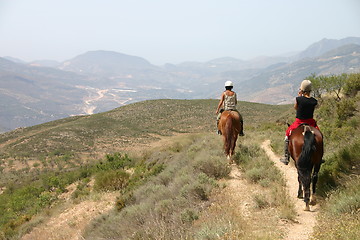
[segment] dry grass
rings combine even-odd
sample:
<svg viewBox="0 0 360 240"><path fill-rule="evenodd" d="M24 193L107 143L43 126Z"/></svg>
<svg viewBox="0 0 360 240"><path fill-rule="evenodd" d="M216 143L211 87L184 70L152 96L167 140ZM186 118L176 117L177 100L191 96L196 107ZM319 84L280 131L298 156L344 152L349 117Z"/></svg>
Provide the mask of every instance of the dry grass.
<svg viewBox="0 0 360 240"><path fill-rule="evenodd" d="M132 155L141 166L127 173L138 178L136 183L130 179L128 192L123 192L116 202L123 204L119 213L115 210L97 218L85 229L85 237L89 239L109 238L140 239L280 239L283 235L282 219L294 219L294 213L290 202L285 198L284 183L274 166L271 165L258 145L269 137L277 154L282 154L283 134L286 127L285 122L293 113L292 106L273 106L249 103L240 103L240 110L244 115L246 137L240 139L236 161L240 167L241 173L226 177L229 173L221 148L221 138L215 135L215 117L213 113L218 100L157 100L133 104L105 113L90 116L69 118L0 135L0 169L3 173L0 178L0 187L8 192L15 186L7 185L11 179L24 185L42 175L44 171L50 172L55 170L61 172L73 170L103 158L106 153L127 149L137 151L141 148L141 153ZM344 220L347 224L338 224L339 229L348 232L350 237L355 235L358 224L358 215L343 213L333 218L325 213L320 215L318 229L314 234L315 239L327 239L321 230L326 228L330 234L341 234L333 229L327 228L336 218ZM77 198L79 204L95 195L87 195L86 182L84 186L77 188L79 194L84 197ZM351 126L356 126L358 120L343 124L347 133ZM9 166L14 168L19 163L24 164L25 168L18 170L9 170ZM165 140L156 145L148 144L163 137ZM47 221L45 217L33 222L33 227L43 221ZM76 220L68 222L69 227L75 227ZM337 140L334 151L342 148ZM336 129L332 128L332 133L335 137ZM175 139L169 136L181 134ZM49 196L44 195L44 201ZM27 221L25 216L21 221Z"/></svg>

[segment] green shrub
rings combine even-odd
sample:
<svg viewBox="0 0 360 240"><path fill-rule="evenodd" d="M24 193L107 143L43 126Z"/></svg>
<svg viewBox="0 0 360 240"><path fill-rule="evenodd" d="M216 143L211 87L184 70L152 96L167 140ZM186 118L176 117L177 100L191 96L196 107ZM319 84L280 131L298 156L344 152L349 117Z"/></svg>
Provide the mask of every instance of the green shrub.
<svg viewBox="0 0 360 240"><path fill-rule="evenodd" d="M314 231L312 239L323 240L350 239L348 240L357 239L360 234L360 190L360 177L357 176L347 182L346 184L335 191L329 196L328 201L324 205L318 219L318 223Z"/></svg>
<svg viewBox="0 0 360 240"><path fill-rule="evenodd" d="M245 174L248 179L255 183L257 183L265 178L267 174L266 173L268 169L265 167L261 166L259 167L255 167L248 170L246 170Z"/></svg>
<svg viewBox="0 0 360 240"><path fill-rule="evenodd" d="M353 166L358 166L360 161L360 154L359 156L360 148L360 142L355 142L355 143L340 150L340 151L333 154L327 158L325 164L322 164L319 174L319 178L318 187L319 193L325 196L328 192L336 187L340 184L342 178L341 177L347 174L349 174Z"/></svg>
<svg viewBox="0 0 360 240"><path fill-rule="evenodd" d="M82 180L77 184L77 187L75 191L71 194L72 199L77 199L85 197L90 195L90 186L87 184L91 181L90 180L89 178L86 178Z"/></svg>
<svg viewBox="0 0 360 240"><path fill-rule="evenodd" d="M344 94L350 97L355 97L356 95L360 90L360 73L355 73L357 74L351 74L349 75L347 80L343 89L344 90Z"/></svg>
<svg viewBox="0 0 360 240"><path fill-rule="evenodd" d="M199 218L199 217L195 210L191 209L186 209L181 212L181 219L182 223L191 223Z"/></svg>
<svg viewBox="0 0 360 240"><path fill-rule="evenodd" d="M180 192L181 192L181 195L186 198L191 198L197 200L197 199L200 200L204 201L208 200L211 188L203 184L201 184L197 182L192 182L194 183L190 183L184 186L183 187Z"/></svg>
<svg viewBox="0 0 360 240"><path fill-rule="evenodd" d="M131 192L123 194L122 194L118 197L117 198L115 204L117 210L120 211L125 207L129 205L134 203L135 199L134 200L133 193Z"/></svg>
<svg viewBox="0 0 360 240"><path fill-rule="evenodd" d="M270 204L266 198L267 197L262 194L258 194L254 195L253 199L255 203L255 206L260 209L266 208L270 206Z"/></svg>
<svg viewBox="0 0 360 240"><path fill-rule="evenodd" d="M261 148L257 145L254 144L249 146L247 145L240 145L238 148L237 152L235 154L234 159L236 163L236 164L240 165L241 164L246 164L249 162L250 162L257 157L260 156Z"/></svg>
<svg viewBox="0 0 360 240"><path fill-rule="evenodd" d="M112 154L107 154L106 157L106 161L104 162L102 161L96 165L97 169L102 170L109 170L122 169L126 167L132 167L134 163L133 160L126 155L121 155L121 153L116 153Z"/></svg>
<svg viewBox="0 0 360 240"><path fill-rule="evenodd" d="M327 207L327 211L335 215L346 214L359 214L360 208L360 176L357 176L356 178L349 181L342 187L333 193L331 195L326 205Z"/></svg>
<svg viewBox="0 0 360 240"><path fill-rule="evenodd" d="M40 203L38 203L40 207L46 207L51 205L51 203L53 203L57 198L55 194L54 196L54 193L49 192L45 191L47 192L43 192L39 195L38 202Z"/></svg>
<svg viewBox="0 0 360 240"><path fill-rule="evenodd" d="M224 157L216 156L209 156L205 157L202 155L196 157L195 168L199 170L208 176L208 177L218 179L228 176L231 170L231 169L226 163L225 165Z"/></svg>
<svg viewBox="0 0 360 240"><path fill-rule="evenodd" d="M353 116L354 116L356 109L356 103L354 99L341 99L343 100L339 102L338 101L336 110L337 116L337 118L342 121L344 121L348 119Z"/></svg>
<svg viewBox="0 0 360 240"><path fill-rule="evenodd" d="M110 170L106 172L100 172L96 174L95 179L94 189L100 191L111 191L120 190L127 186L129 179L129 174L123 170Z"/></svg>

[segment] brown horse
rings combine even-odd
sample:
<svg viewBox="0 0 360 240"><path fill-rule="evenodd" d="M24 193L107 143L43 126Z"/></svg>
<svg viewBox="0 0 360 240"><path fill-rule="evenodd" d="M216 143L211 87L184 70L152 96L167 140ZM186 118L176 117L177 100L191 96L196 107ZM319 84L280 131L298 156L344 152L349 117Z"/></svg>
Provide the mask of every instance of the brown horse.
<svg viewBox="0 0 360 240"><path fill-rule="evenodd" d="M234 148L235 150L236 143L238 136L242 129L240 128L242 127L240 123L242 119L241 115L236 111L227 110L222 112L220 120L218 126L218 130L220 130L222 134L223 138L224 146L224 151L229 161L232 162L231 158L234 153Z"/></svg>
<svg viewBox="0 0 360 240"><path fill-rule="evenodd" d="M309 204L314 205L316 204L315 195L316 189L316 185L324 151L323 146L323 137L321 132L317 129L311 126L307 125L301 125L294 130L293 130L289 138L289 151L292 158L294 159L298 174L299 187L298 192L298 198L304 198L305 203L306 205L304 211L310 211ZM310 187L312 183L312 193ZM311 194L311 200L309 199Z"/></svg>

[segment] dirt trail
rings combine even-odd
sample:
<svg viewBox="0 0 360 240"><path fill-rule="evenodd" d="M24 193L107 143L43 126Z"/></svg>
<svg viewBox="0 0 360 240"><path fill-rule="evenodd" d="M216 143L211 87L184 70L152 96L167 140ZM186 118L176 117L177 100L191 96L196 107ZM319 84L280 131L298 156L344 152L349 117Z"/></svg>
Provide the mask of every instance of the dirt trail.
<svg viewBox="0 0 360 240"><path fill-rule="evenodd" d="M296 221L295 223L286 223L287 231L287 237L283 239L292 240L302 240L309 239L313 231L313 227L315 226L316 222L316 217L319 210L319 205L311 206L310 205L311 211L304 211L305 204L302 199L297 199L298 182L297 177L298 175L295 167L291 164L285 165L279 161L280 157L275 155L270 146L270 140L263 141L262 147L265 151L269 158L274 162L275 166L279 168L283 173L287 183L286 186L290 196L290 198L294 203L297 214Z"/></svg>
<svg viewBox="0 0 360 240"><path fill-rule="evenodd" d="M105 193L96 201L88 200L72 206L61 213L56 214L44 223L34 228L30 233L23 236L22 240L43 239L56 239L79 240L83 239L81 233L87 225L92 219L113 208L116 194L112 193ZM311 206L311 212L307 212L303 210L305 205L301 199L297 199L297 193L298 185L296 168L292 165L286 166L279 161L279 156L276 156L271 149L269 140L262 142L262 147L268 156L283 173L287 183L287 188L291 199L294 203L297 216L295 222L285 222L283 227L286 233L285 240L304 240L309 239L316 223L316 216L319 209L318 206ZM226 181L228 186L225 190L222 201L226 200L226 206L233 206L232 209L240 209L243 216L256 219L262 217L254 215L252 211L253 206L252 194L256 193L260 190L254 186L250 185L241 177L241 173L237 167L233 167L230 175L231 179ZM167 144L170 137L164 137L158 141L154 141L146 147L157 147L161 146L166 142ZM216 208L216 205L209 208ZM140 149L131 149L135 151ZM274 221L274 219L268 221Z"/></svg>
<svg viewBox="0 0 360 240"><path fill-rule="evenodd" d="M48 220L44 223L36 227L29 233L25 235L20 239L24 240L40 240L44 239L49 240L78 240L85 239L81 236L82 232L92 219L112 209L114 206L115 199L118 194L112 192L102 194L98 200L87 200L75 205L73 205L65 210L59 214L55 214ZM69 198L67 201L71 201Z"/></svg>
<svg viewBox="0 0 360 240"><path fill-rule="evenodd" d="M105 213L113 208L119 192L111 192L100 194L96 200L91 200L91 199L83 201L77 204L72 203L71 194L75 189L77 185L73 184L68 187L69 192L64 196L58 197L65 200L65 204L69 206L63 211L59 213L56 213L44 222L40 224L33 229L27 234L20 239L25 240L80 240L84 239L81 234L89 223L95 218ZM154 148L163 146L170 143L169 139L175 136L163 137L155 136L161 139L136 147L133 146L126 149L129 152L135 152L139 153L149 148ZM176 136L181 134L174 134Z"/></svg>

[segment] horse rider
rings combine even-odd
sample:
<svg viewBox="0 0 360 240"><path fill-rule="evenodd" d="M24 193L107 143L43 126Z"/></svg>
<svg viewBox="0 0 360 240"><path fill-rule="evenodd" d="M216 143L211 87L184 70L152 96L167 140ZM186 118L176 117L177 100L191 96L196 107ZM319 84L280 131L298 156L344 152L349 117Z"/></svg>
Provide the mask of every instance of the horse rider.
<svg viewBox="0 0 360 240"><path fill-rule="evenodd" d="M242 118L240 114L236 108L237 102L237 97L236 92L232 91L233 87L233 83L230 81L226 81L225 84L225 90L222 94L216 111L217 117L217 126L218 126L221 115L223 111L228 111L226 110L235 111L239 114L240 117L241 131L238 136L244 136L243 129L243 122ZM222 134L220 130L218 130L218 134L220 135Z"/></svg>
<svg viewBox="0 0 360 240"><path fill-rule="evenodd" d="M303 80L301 83L300 88L298 93L298 97L296 97L295 102L294 108L296 109L296 120L290 125L286 131L285 141L284 148L284 156L279 160L286 165L289 163L290 155L288 150L289 140L289 136L291 135L291 131L295 129L299 126L304 123L319 129L316 122L313 117L315 108L317 105L317 100L309 95L312 89L312 84L310 80Z"/></svg>

